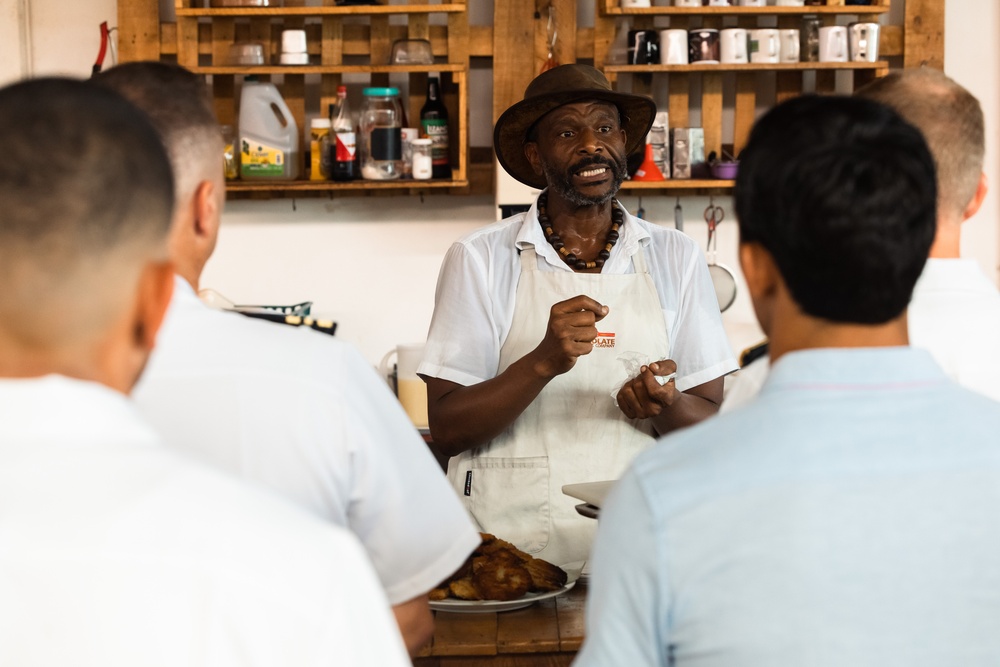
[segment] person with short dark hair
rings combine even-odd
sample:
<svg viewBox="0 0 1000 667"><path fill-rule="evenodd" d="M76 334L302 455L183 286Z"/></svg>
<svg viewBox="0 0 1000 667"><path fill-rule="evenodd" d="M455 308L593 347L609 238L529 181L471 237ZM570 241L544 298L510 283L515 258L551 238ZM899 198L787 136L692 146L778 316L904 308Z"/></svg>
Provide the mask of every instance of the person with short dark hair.
<svg viewBox="0 0 1000 667"><path fill-rule="evenodd" d="M175 194L178 210L171 230L170 255L176 266L175 295L156 351L134 396L140 411L164 436L167 444L193 457L269 487L324 520L351 530L361 541L378 572L410 652L416 652L433 636L433 621L426 593L458 568L481 539L451 491L436 461L388 387L353 346L318 332L216 311L201 303L197 295L201 274L215 247L225 195L221 134L203 78L177 65L155 62L130 62L110 69L95 78L97 84L117 91L149 115L168 149L178 181Z"/></svg>
<svg viewBox="0 0 1000 667"><path fill-rule="evenodd" d="M985 148L984 118L979 102L970 92L938 70L922 67L894 71L858 89L855 94L887 105L922 132L935 161L938 189L936 237L908 308L908 328L911 345L928 350L950 378L968 388L1000 401L1000 345L996 345L994 332L1000 331L1000 293L974 260L961 258L961 225L979 211L989 187L983 168ZM732 379L722 406L723 413L740 406L755 397L767 375L769 361L765 356L741 369Z"/></svg>
<svg viewBox="0 0 1000 667"><path fill-rule="evenodd" d="M595 525L575 512L576 501L562 493L562 485L617 478L637 453L652 445L656 436L715 415L722 397L723 376L736 368L703 254L689 236L631 216L615 198L626 175L627 156L641 147L655 116L655 104L644 96L616 92L601 72L588 65L568 64L545 71L530 82L523 99L506 110L495 124L494 145L499 163L515 180L542 191L530 210L471 233L451 246L442 264L424 359L417 370L427 384L429 425L436 446L452 457L447 470L453 487L481 528L559 565L587 559Z"/></svg>
<svg viewBox="0 0 1000 667"><path fill-rule="evenodd" d="M1000 542L1000 405L949 380L928 352L907 346L906 306L935 236L936 183L933 159L920 133L886 106L860 98L803 96L777 106L756 123L742 157L735 192L741 264L756 313L770 341L773 369L757 401L666 438L636 460L602 509L588 601L587 636L577 665L889 665L992 664L1000 660L1000 573L994 565Z"/></svg>
<svg viewBox="0 0 1000 667"><path fill-rule="evenodd" d="M0 272L0 665L132 667L136 665L404 665L408 659L376 576L355 538L279 500L166 449L127 399L146 362L172 296L175 275L166 246L173 213L174 181L166 152L146 116L117 94L82 81L52 78L27 81L0 89Z"/></svg>

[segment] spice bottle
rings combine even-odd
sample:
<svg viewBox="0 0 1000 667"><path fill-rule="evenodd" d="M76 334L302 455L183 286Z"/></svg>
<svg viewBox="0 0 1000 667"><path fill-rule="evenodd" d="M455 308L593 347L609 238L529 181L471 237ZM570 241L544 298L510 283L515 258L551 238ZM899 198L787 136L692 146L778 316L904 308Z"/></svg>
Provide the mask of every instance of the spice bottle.
<svg viewBox="0 0 1000 667"><path fill-rule="evenodd" d="M310 180L316 181L329 179L331 170L330 159L330 141L331 123L328 118L313 118L310 123Z"/></svg>
<svg viewBox="0 0 1000 667"><path fill-rule="evenodd" d="M356 137L348 103L346 86L340 85L338 89L338 103L336 109L336 114L332 121L331 154L331 179L341 182L354 180L358 177L356 166Z"/></svg>
<svg viewBox="0 0 1000 667"><path fill-rule="evenodd" d="M418 138L411 141L412 163L412 177L416 180L424 180L432 178L433 173L432 156L432 140L427 138Z"/></svg>

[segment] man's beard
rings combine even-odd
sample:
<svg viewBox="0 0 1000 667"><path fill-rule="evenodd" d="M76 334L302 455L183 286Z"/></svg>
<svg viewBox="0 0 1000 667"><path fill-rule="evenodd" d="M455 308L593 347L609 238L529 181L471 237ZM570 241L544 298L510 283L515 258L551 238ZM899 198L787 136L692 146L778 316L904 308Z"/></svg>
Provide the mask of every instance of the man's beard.
<svg viewBox="0 0 1000 667"><path fill-rule="evenodd" d="M547 181L548 187L570 203L580 206L586 206L605 203L613 199L619 190L627 174L627 168L625 159L616 160L595 156L580 161L564 172L559 171L546 162L542 162L543 172ZM586 169L589 166L605 166L609 169L612 179L612 185L606 193L598 196L587 196L578 191L572 184L572 175Z"/></svg>

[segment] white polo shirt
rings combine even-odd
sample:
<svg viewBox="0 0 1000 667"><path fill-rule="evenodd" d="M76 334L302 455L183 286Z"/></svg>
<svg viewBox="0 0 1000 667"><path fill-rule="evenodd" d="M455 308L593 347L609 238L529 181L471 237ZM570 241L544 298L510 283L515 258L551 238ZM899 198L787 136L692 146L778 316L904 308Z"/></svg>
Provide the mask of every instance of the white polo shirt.
<svg viewBox="0 0 1000 667"><path fill-rule="evenodd" d="M398 604L424 594L458 568L481 539L452 491L436 461L387 386L352 346L309 329L253 320L237 314L215 311L203 305L185 281L178 277L174 297L149 365L134 395L140 411L163 436L170 447L274 489L323 519L348 528L358 537L372 561L392 604Z"/></svg>
<svg viewBox="0 0 1000 667"><path fill-rule="evenodd" d="M527 213L519 214L479 229L456 242L447 252L439 275L434 311L420 374L468 386L496 377L501 348L509 332L513 317L516 289L520 273L519 251L527 245L535 246L540 272L571 271L545 239L537 219L537 201ZM619 238L602 270L602 274L634 274L632 257L642 245L657 293L669 338L670 356L678 365L676 385L681 392L719 377L738 368L722 325L718 303L704 257L692 239L680 232L637 219L626 212Z"/></svg>
<svg viewBox="0 0 1000 667"><path fill-rule="evenodd" d="M124 396L98 384L50 376L31 380L0 380L0 665L50 667L133 667L141 665L261 666L410 665L386 598L357 541L347 532L313 518L285 501L165 449Z"/></svg>

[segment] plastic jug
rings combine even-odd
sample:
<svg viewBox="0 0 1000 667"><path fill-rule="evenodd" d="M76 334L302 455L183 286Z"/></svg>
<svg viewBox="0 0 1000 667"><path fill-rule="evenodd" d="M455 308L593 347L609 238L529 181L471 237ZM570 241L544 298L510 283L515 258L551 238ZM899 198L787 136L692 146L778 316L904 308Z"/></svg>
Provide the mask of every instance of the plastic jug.
<svg viewBox="0 0 1000 667"><path fill-rule="evenodd" d="M415 426L419 429L424 429L428 428L427 403L427 396L425 383L417 376L416 371L422 359L424 352L424 344L412 344L408 345L400 345L386 353L379 365L379 372L393 388L393 374L395 378L394 389L401 404ZM394 375L390 364L390 360L395 355L397 359Z"/></svg>
<svg viewBox="0 0 1000 667"><path fill-rule="evenodd" d="M293 116L274 84L247 79L242 86L239 121L241 176L244 180L293 180L299 176L299 139L298 128Z"/></svg>

